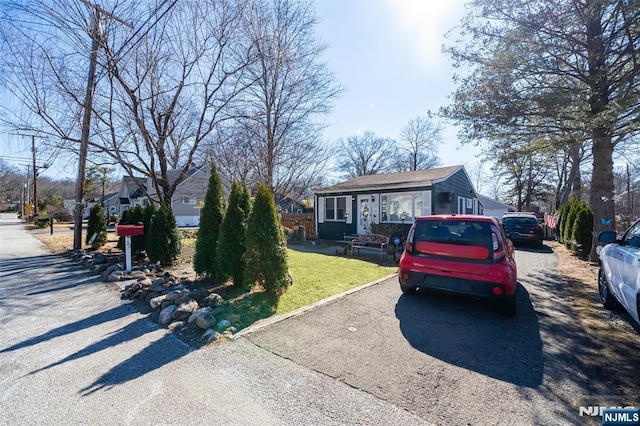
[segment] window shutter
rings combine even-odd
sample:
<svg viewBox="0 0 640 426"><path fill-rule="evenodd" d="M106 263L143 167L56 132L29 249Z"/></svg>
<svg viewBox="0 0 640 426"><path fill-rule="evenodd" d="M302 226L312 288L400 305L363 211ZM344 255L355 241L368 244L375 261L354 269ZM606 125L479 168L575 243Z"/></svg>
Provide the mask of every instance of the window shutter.
<svg viewBox="0 0 640 426"><path fill-rule="evenodd" d="M347 215L346 220L346 224L351 224L353 215L352 214L352 197L347 195L346 200L346 207L345 211Z"/></svg>
<svg viewBox="0 0 640 426"><path fill-rule="evenodd" d="M422 194L422 210L421 214L424 216L432 215L432 210L431 191L423 191Z"/></svg>
<svg viewBox="0 0 640 426"><path fill-rule="evenodd" d="M318 197L317 210L318 208L317 215L318 219L318 223L324 223L325 207L325 198L323 197Z"/></svg>

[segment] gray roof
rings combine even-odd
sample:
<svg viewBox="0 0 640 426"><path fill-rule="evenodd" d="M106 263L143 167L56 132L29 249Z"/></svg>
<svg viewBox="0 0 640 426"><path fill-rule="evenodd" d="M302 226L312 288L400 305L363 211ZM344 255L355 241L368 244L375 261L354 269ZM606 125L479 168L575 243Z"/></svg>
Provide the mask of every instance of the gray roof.
<svg viewBox="0 0 640 426"><path fill-rule="evenodd" d="M335 193L365 191L374 191L400 189L419 187L427 187L444 180L463 168L460 164L455 166L441 167L417 171L387 174L381 174L361 176L355 178L330 187L323 188L317 193Z"/></svg>
<svg viewBox="0 0 640 426"><path fill-rule="evenodd" d="M516 211L515 207L498 201L482 195L477 195L485 210L493 210Z"/></svg>

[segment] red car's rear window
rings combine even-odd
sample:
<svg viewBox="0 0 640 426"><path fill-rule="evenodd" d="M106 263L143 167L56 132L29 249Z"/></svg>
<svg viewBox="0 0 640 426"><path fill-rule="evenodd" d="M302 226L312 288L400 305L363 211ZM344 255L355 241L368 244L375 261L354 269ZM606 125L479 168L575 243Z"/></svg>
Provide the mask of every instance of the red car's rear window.
<svg viewBox="0 0 640 426"><path fill-rule="evenodd" d="M415 251L419 253L447 257L451 257L469 259L487 259L489 256L489 248L484 246L464 245L421 241L415 242Z"/></svg>

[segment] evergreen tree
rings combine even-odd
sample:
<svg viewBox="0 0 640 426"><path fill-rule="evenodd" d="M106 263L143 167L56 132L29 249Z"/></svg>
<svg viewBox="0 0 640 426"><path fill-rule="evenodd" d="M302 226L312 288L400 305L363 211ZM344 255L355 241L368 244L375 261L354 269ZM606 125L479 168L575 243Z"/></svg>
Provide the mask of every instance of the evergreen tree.
<svg viewBox="0 0 640 426"><path fill-rule="evenodd" d="M245 251L245 237L249 203L248 194L245 186L244 190L239 183L234 180L231 190L225 215L220 228L220 232L217 247L217 276L220 281L225 281L231 277L235 286L239 286L243 285L243 266L242 257Z"/></svg>
<svg viewBox="0 0 640 426"><path fill-rule="evenodd" d="M152 220L156 213L157 213L157 209L153 203L149 203L143 210L141 220L144 225L144 234L141 239L143 242L141 250L148 250L151 241L149 237L149 232L151 225Z"/></svg>
<svg viewBox="0 0 640 426"><path fill-rule="evenodd" d="M147 252L149 259L153 262L160 262L164 265L171 265L180 252L181 246L181 240L174 214L170 206L162 205L156 212L151 221L147 241L148 243Z"/></svg>
<svg viewBox="0 0 640 426"><path fill-rule="evenodd" d="M194 270L199 275L204 275L210 277L215 277L217 264L216 257L220 226L223 218L224 206L222 184L218 173L214 163L212 164L208 187L201 213L199 228L197 235L194 259Z"/></svg>
<svg viewBox="0 0 640 426"><path fill-rule="evenodd" d="M97 249L107 243L107 223L104 215L102 206L99 203L91 207L86 237L86 244L90 244L93 249Z"/></svg>
<svg viewBox="0 0 640 426"><path fill-rule="evenodd" d="M566 247L570 249L570 241L572 237L572 233L575 219L579 205L576 199L573 199L569 206L567 215L565 221L563 233L563 241Z"/></svg>
<svg viewBox="0 0 640 426"><path fill-rule="evenodd" d="M291 283L288 272L286 250L286 246L272 193L266 186L261 185L258 190L253 207L247 221L246 242L246 250L243 257L243 261L245 265L245 282L250 286L257 282L263 286L267 292L274 294L282 294Z"/></svg>
<svg viewBox="0 0 640 426"><path fill-rule="evenodd" d="M592 232L593 228L593 215L591 211L585 203L580 203L577 209L572 230L572 238L575 242L575 246L573 247L573 251L582 258L586 258L591 250L592 240L593 236Z"/></svg>

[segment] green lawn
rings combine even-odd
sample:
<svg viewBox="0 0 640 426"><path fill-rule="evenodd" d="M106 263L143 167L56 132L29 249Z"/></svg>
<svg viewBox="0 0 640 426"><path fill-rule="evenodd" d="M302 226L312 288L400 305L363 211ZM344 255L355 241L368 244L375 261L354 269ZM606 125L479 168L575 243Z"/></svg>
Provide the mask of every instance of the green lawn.
<svg viewBox="0 0 640 426"><path fill-rule="evenodd" d="M275 314L284 314L299 308L378 279L395 272L397 268L380 266L374 263L347 257L302 252L288 249L288 263L293 283L280 298Z"/></svg>

